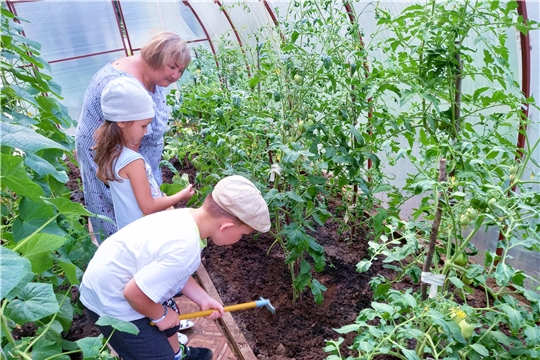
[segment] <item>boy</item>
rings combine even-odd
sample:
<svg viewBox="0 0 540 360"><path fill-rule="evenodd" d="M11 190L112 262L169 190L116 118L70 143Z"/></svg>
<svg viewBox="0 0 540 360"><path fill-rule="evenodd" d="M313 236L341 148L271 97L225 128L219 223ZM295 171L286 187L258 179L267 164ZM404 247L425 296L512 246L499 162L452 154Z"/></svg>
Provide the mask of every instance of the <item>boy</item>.
<svg viewBox="0 0 540 360"><path fill-rule="evenodd" d="M201 239L210 238L216 246L231 245L239 241L241 237L254 231L267 232L270 228L270 219L267 205L256 187L248 179L234 174L218 182L199 209L186 208L160 212L143 217L126 226L102 243L91 260L83 277L80 289L80 299L93 321L105 315L134 323L140 331L137 336L116 330L110 340L110 344L123 360L148 359L157 360L188 359L212 360L212 350L204 348L196 348L180 345L176 334L179 327L176 306L171 298L179 292L198 304L201 310L216 309L208 318L213 320L223 316L223 306L207 294L191 276L200 265ZM97 326L104 336L109 337L112 327Z"/></svg>

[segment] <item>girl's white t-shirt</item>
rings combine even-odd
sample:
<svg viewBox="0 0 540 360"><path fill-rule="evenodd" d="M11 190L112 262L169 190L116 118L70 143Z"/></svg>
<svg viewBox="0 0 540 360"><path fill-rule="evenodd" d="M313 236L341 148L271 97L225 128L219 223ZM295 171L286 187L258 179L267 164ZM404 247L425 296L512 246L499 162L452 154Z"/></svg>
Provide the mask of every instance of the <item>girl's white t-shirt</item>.
<svg viewBox="0 0 540 360"><path fill-rule="evenodd" d="M126 285L133 277L141 290L154 302L161 303L171 298L182 289L190 277L198 268L201 261L200 252L201 252L199 231L189 208L184 208L155 213L141 218L123 228L104 241L99 247L84 273L80 289L80 301L89 309L101 316L107 315L125 321L132 321L145 317L133 309L124 297L123 292Z"/></svg>
<svg viewBox="0 0 540 360"><path fill-rule="evenodd" d="M128 224L142 217L143 213L139 206L131 185L130 179L124 179L119 175L119 171L130 163L138 159L143 159L146 171L146 175L150 184L151 193L153 198L158 198L162 197L162 193L152 173L151 168L141 154L126 147L123 147L122 152L114 164L114 168L115 176L121 181L109 181L113 203L113 206L117 225L117 229L121 229Z"/></svg>

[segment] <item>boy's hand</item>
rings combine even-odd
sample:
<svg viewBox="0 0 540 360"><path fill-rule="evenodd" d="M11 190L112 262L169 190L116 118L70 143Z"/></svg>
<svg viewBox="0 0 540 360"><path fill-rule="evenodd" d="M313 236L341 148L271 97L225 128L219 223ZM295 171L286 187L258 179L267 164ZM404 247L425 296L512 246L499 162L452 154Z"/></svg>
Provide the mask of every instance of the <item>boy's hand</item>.
<svg viewBox="0 0 540 360"><path fill-rule="evenodd" d="M201 304L199 304L201 308L201 310L206 310L213 309L217 310L213 312L213 313L206 317L207 319L214 320L221 317L224 313L224 311L223 307L219 302L214 299L210 297L209 297Z"/></svg>
<svg viewBox="0 0 540 360"><path fill-rule="evenodd" d="M180 198L180 201L184 200L188 200L195 194L195 190L193 188L193 184L189 184L186 188L182 190L178 193Z"/></svg>
<svg viewBox="0 0 540 360"><path fill-rule="evenodd" d="M219 318L223 315L224 311L223 306L216 300L211 297L196 281L193 277L190 277L181 292L187 297L198 305L202 311L207 310L214 309L215 311L210 315L205 318L213 320Z"/></svg>
<svg viewBox="0 0 540 360"><path fill-rule="evenodd" d="M164 320L161 321L156 324L155 324L159 329L161 331L177 326L180 324L180 319L179 321L178 315L172 308L168 308L168 312Z"/></svg>

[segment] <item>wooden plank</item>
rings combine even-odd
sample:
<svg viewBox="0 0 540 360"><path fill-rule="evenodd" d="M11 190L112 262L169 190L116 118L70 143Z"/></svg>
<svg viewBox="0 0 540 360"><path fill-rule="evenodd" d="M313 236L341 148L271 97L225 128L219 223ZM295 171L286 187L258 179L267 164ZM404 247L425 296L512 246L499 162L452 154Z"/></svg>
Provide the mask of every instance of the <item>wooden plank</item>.
<svg viewBox="0 0 540 360"><path fill-rule="evenodd" d="M225 312L221 319L218 319L218 321L225 331L231 347L240 360L257 360L257 358L253 352L249 344L235 322L230 312ZM203 265L201 264L196 273L198 279L200 284L207 292L211 297L219 301L223 305L224 305L207 272ZM225 304L229 306L233 304Z"/></svg>

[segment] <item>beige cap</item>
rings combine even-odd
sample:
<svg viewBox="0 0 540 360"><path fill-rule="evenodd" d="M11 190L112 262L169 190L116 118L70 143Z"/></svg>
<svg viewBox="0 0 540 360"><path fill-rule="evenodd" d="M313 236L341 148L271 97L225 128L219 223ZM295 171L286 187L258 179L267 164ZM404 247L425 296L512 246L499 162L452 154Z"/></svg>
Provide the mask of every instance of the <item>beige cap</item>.
<svg viewBox="0 0 540 360"><path fill-rule="evenodd" d="M237 217L243 222L255 230L265 233L270 230L271 225L268 207L260 192L251 181L242 176L237 175L233 175L222 179L216 185L212 193L212 196L216 203L224 210Z"/></svg>

